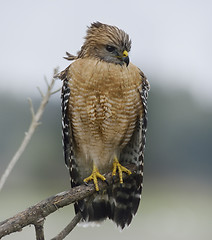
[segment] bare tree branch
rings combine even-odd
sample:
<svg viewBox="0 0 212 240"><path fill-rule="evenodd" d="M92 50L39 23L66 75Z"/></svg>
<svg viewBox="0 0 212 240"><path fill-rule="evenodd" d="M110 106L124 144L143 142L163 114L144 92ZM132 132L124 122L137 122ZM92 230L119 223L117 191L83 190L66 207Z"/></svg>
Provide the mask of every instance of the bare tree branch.
<svg viewBox="0 0 212 240"><path fill-rule="evenodd" d="M30 140L37 126L40 124L39 121L41 118L45 108L46 104L47 104L50 97L54 92L52 92L53 87L55 82L55 78L53 77L51 82L50 85L45 77L45 81L48 87L45 95L44 96L40 89L39 92L41 93L42 99L42 100L38 109L36 113L35 112L32 103L31 99L29 99L30 110L31 112L32 117L32 121L27 132L26 131L25 136L19 148L9 163L5 171L0 179L0 192L3 187L7 179L15 165L24 151ZM57 72L57 69L54 70L54 75L52 76L55 76ZM56 92L59 90L55 91Z"/></svg>
<svg viewBox="0 0 212 240"><path fill-rule="evenodd" d="M44 220L46 217L60 208L71 204L75 202L83 199L93 194L96 194L95 188L93 184L89 184L88 186L84 185L81 185L64 192L57 194L46 199L33 206L32 206L27 209L4 221L0 222L0 238L9 234L17 231L21 231L25 226L33 224L34 226L38 225L39 221ZM114 180L111 173L105 175L107 180L107 184L106 182L99 181L99 187L101 191L106 188L110 185L114 183L119 181L118 177ZM61 235L69 232L72 230L80 219L79 215L62 231ZM127 167L133 174L136 168L134 165L129 165L125 167ZM125 179L129 176L126 174L123 175ZM36 234L40 231L37 226ZM57 239L63 239L62 236L58 236L61 238L54 238Z"/></svg>

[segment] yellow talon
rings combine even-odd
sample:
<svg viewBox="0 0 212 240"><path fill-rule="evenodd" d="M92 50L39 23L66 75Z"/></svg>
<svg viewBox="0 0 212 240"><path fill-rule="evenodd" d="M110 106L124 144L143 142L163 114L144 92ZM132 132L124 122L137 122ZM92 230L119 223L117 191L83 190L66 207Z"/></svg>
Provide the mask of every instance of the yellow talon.
<svg viewBox="0 0 212 240"><path fill-rule="evenodd" d="M93 181L95 186L96 191L99 191L98 181L97 178L99 178L103 181L107 180L106 179L102 174L100 174L96 166L94 164L93 166L93 170L91 175L83 180L85 183L90 182L88 181Z"/></svg>
<svg viewBox="0 0 212 240"><path fill-rule="evenodd" d="M123 176L122 172L126 172L128 175L132 174L132 172L126 168L121 165L118 160L116 156L114 159L113 166L112 176L115 176L116 174L117 168L118 170L120 182L120 184L123 184Z"/></svg>

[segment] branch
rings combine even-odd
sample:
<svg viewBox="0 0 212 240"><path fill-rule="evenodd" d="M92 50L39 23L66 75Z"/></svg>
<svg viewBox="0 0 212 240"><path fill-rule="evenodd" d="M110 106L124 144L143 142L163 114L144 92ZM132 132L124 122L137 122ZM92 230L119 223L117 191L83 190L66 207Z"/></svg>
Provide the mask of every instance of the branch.
<svg viewBox="0 0 212 240"><path fill-rule="evenodd" d="M25 227L32 224L35 225L36 230L36 234L38 234L40 230L38 229L38 225L39 221L43 221L46 217L60 208L66 206L90 196L96 192L93 184L89 184L88 186L84 185L81 185L64 192L57 194L46 199L33 206L32 206L27 209L4 221L0 222L0 238L16 231L21 231ZM67 235L76 225L80 221L81 217L80 215L77 215L71 223L58 235L52 239L56 240L63 239L63 237ZM114 181L111 172L105 175L107 183L99 181L100 190L103 190L114 183L119 181L118 176ZM135 165L129 165L125 167L127 167L133 174L136 169ZM123 175L125 179L129 176L126 174ZM36 238L42 240L45 238ZM43 222L42 227L43 229Z"/></svg>
<svg viewBox="0 0 212 240"><path fill-rule="evenodd" d="M5 171L0 179L0 192L3 187L7 179L15 165L24 151L30 140L36 128L40 123L39 121L41 118L44 111L45 107L48 102L49 99L52 94L58 91L52 92L52 91L55 81L54 77L53 77L51 82L49 85L45 77L45 81L47 82L47 87L48 87L45 95L42 93L40 89L39 90L41 94L42 98L42 100L38 109L36 113L35 112L32 103L31 99L27 100L29 101L30 109L32 117L32 121L27 132L26 131L25 136L19 148L9 163ZM54 76L57 72L57 69L54 70Z"/></svg>

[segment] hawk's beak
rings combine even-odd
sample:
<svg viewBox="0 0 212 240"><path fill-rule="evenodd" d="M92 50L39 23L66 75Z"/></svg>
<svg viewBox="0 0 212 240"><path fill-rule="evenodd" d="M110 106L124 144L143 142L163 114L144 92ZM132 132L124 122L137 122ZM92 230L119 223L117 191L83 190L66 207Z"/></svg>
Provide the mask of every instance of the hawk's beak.
<svg viewBox="0 0 212 240"><path fill-rule="evenodd" d="M129 63L129 58L128 53L125 49L123 52L123 57L122 58L124 62L125 62L128 67Z"/></svg>

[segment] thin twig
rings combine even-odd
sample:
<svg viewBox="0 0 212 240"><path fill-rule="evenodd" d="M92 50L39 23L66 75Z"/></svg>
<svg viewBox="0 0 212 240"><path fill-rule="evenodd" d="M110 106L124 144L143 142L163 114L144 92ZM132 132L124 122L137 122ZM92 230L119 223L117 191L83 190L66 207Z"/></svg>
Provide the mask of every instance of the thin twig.
<svg viewBox="0 0 212 240"><path fill-rule="evenodd" d="M52 240L63 240L74 228L79 222L82 218L81 212L78 212L72 220L58 235L51 239Z"/></svg>
<svg viewBox="0 0 212 240"><path fill-rule="evenodd" d="M32 116L32 120L28 130L25 134L25 136L19 148L9 163L5 171L1 177L0 180L0 192L3 187L7 179L15 165L24 151L30 140L36 128L39 124L39 121L44 111L45 107L48 102L49 99L52 94L51 90L52 91L55 81L54 77L49 85L48 81L47 84L48 88L46 92L46 93L43 97L39 107L36 113L35 114L34 109L31 101L29 98L30 109ZM54 76L57 70L55 68L54 72ZM45 81L47 81L46 78Z"/></svg>
<svg viewBox="0 0 212 240"><path fill-rule="evenodd" d="M44 80L47 86L48 89L49 87L50 86L46 77L47 76L44 76Z"/></svg>
<svg viewBox="0 0 212 240"><path fill-rule="evenodd" d="M52 95L62 90L60 89L62 88L60 88L56 90L52 92L51 91L51 95Z"/></svg>
<svg viewBox="0 0 212 240"><path fill-rule="evenodd" d="M44 95L41 89L39 88L41 87L37 87L38 90L42 98L44 98Z"/></svg>
<svg viewBox="0 0 212 240"><path fill-rule="evenodd" d="M31 98L28 98L29 105L31 114L32 116L32 121L34 119L35 115L34 109Z"/></svg>

